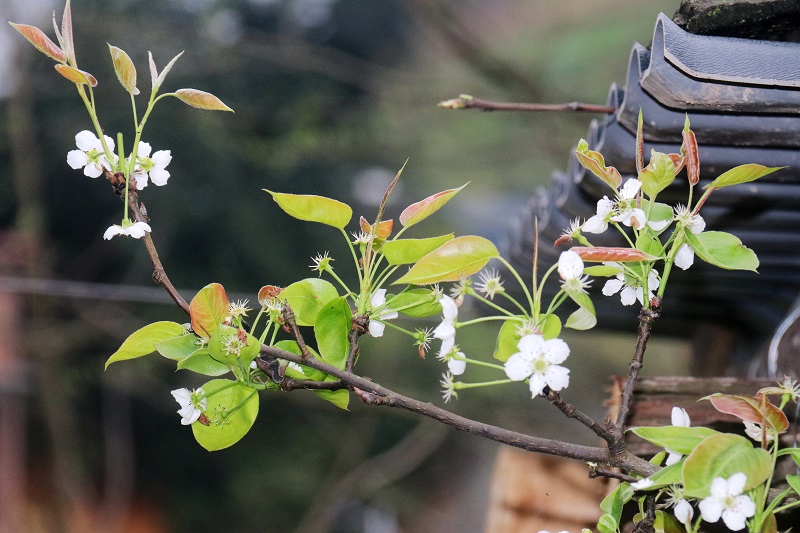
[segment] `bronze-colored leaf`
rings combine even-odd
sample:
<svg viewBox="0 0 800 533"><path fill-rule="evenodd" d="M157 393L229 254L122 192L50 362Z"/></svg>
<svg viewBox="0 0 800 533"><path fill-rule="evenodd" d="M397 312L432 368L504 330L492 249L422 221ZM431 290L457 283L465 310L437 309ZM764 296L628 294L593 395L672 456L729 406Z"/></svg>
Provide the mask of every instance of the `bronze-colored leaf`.
<svg viewBox="0 0 800 533"><path fill-rule="evenodd" d="M10 22L8 23L19 32L32 44L41 52L51 58L61 63L66 62L66 56L63 50L49 39L38 27Z"/></svg>
<svg viewBox="0 0 800 533"><path fill-rule="evenodd" d="M218 98L212 94L207 92L194 89L184 88L177 91L173 94L180 100L189 105L200 109L211 110L228 111L233 112L233 110L225 104Z"/></svg>
<svg viewBox="0 0 800 533"><path fill-rule="evenodd" d="M60 74L69 80L79 85L89 85L93 87L97 86L97 81L95 77L89 73L69 66L64 64L58 64L54 67Z"/></svg>

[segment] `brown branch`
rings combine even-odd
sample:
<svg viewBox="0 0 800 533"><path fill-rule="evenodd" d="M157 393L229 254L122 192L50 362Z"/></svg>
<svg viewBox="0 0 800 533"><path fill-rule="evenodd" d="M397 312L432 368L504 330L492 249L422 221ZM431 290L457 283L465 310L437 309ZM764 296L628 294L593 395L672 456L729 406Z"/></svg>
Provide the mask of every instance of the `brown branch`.
<svg viewBox="0 0 800 533"><path fill-rule="evenodd" d="M629 377L625 385L621 399L616 425L621 432L624 427L628 414L639 372L643 365L643 361L644 355L654 322L660 317L662 303L660 298L656 297L651 302L651 308L642 308L639 317L639 321L638 334L635 352L630 364Z"/></svg>
<svg viewBox="0 0 800 533"><path fill-rule="evenodd" d="M296 341L304 359L309 359L312 357L305 342L303 337L298 328L293 311L288 302L283 302L282 313L284 321L284 326Z"/></svg>
<svg viewBox="0 0 800 533"><path fill-rule="evenodd" d="M396 393L369 380L315 359L305 359L298 355L262 344L261 353L269 358L280 358L319 370L338 378L351 387L364 402L371 405L381 405L403 409L436 420L457 430L466 432L508 445L530 451L608 465L636 474L646 476L655 472L658 468L650 463L623 450L617 454L605 448L585 446L527 435L462 417L428 403L421 402Z"/></svg>
<svg viewBox="0 0 800 533"><path fill-rule="evenodd" d="M349 352L345 368L346 371L351 372L360 353L360 348L358 344L358 339L368 331L369 321L369 317L366 315L358 315L353 319L351 329L348 335L348 339L350 346Z"/></svg>
<svg viewBox="0 0 800 533"><path fill-rule="evenodd" d="M569 418L576 420L591 430L599 437L611 445L615 444L620 438L619 432L613 431L609 428L609 425L602 425L581 411L575 408L575 406L564 401L558 392L546 387L545 392L545 398Z"/></svg>
<svg viewBox="0 0 800 533"><path fill-rule="evenodd" d="M626 482L634 482L638 480L637 478L633 477L617 471L611 470L603 469L597 466L590 466L589 474L589 478L593 479L600 477L616 479Z"/></svg>
<svg viewBox="0 0 800 533"><path fill-rule="evenodd" d="M583 112L609 114L617 111L615 107L574 102L559 104L517 103L510 103L496 102L475 98L469 95L461 95L457 98L443 101L437 104L439 107L447 109L479 109L485 111L513 111L536 112Z"/></svg>
<svg viewBox="0 0 800 533"><path fill-rule="evenodd" d="M163 287L180 309L188 315L190 314L190 309L189 305L173 286L166 273L161 262L153 241L149 233L146 233L142 239L143 240L154 269L152 276L154 281ZM128 200L129 208L135 220L147 223L149 219L142 203L141 207L138 200L138 193L134 190L130 190Z"/></svg>

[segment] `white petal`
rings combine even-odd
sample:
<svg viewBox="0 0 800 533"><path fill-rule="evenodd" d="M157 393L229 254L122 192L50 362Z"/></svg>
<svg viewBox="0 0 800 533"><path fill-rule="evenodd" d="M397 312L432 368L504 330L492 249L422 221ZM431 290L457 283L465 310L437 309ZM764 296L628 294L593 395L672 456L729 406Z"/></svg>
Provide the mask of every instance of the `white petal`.
<svg viewBox="0 0 800 533"><path fill-rule="evenodd" d="M746 484L747 478L744 473L739 472L734 474L728 478L727 483L727 491L729 495L734 496L740 495L743 491Z"/></svg>
<svg viewBox="0 0 800 533"><path fill-rule="evenodd" d="M448 368L453 375L459 375L463 374L466 368L466 361L452 357L448 360ZM463 353L459 352L460 357L464 357Z"/></svg>
<svg viewBox="0 0 800 533"><path fill-rule="evenodd" d="M683 456L682 454L666 449L669 453L665 462L665 466L669 466L678 462Z"/></svg>
<svg viewBox="0 0 800 533"><path fill-rule="evenodd" d="M115 146L114 140L110 137L106 135L103 135L109 150L113 153ZM97 150L102 152L103 151L102 142L101 144L98 138L97 141Z"/></svg>
<svg viewBox="0 0 800 533"><path fill-rule="evenodd" d="M745 495L740 495L735 498L729 509L730 511L741 514L746 518L754 516L755 512L755 504L749 496Z"/></svg>
<svg viewBox="0 0 800 533"><path fill-rule="evenodd" d="M596 216L603 218L610 214L613 209L614 204L609 198L605 196L599 200L596 205Z"/></svg>
<svg viewBox="0 0 800 533"><path fill-rule="evenodd" d="M136 184L137 190L141 190L147 187L149 179L148 173L143 172L139 171L134 173L134 177Z"/></svg>
<svg viewBox="0 0 800 533"><path fill-rule="evenodd" d="M650 290L659 288L660 282L657 272L653 269L651 269L648 275L648 289Z"/></svg>
<svg viewBox="0 0 800 533"><path fill-rule="evenodd" d="M636 482L631 483L631 487L637 490L645 489L650 487L655 484L650 478L644 478Z"/></svg>
<svg viewBox="0 0 800 533"><path fill-rule="evenodd" d="M566 342L561 339L556 338L544 341L541 350L544 355L546 361L552 364L557 365L565 361L571 352Z"/></svg>
<svg viewBox="0 0 800 533"><path fill-rule="evenodd" d="M695 254L692 248L687 244L683 244L676 254L674 260L674 264L683 270L685 270L692 266L694 259Z"/></svg>
<svg viewBox="0 0 800 533"><path fill-rule="evenodd" d="M138 146L137 153L138 158L144 158L149 157L152 148L150 144L146 142L141 141Z"/></svg>
<svg viewBox="0 0 800 533"><path fill-rule="evenodd" d="M121 235L125 234L125 230L121 226L117 225L111 225L105 232L103 236L104 240L109 240L113 237L117 235Z"/></svg>
<svg viewBox="0 0 800 533"><path fill-rule="evenodd" d="M516 381L521 381L531 375L532 371L532 366L529 360L527 360L522 354L518 353L509 357L504 366L505 371L509 379Z"/></svg>
<svg viewBox="0 0 800 533"><path fill-rule="evenodd" d="M620 191L620 198L627 200L631 200L635 198L638 193L640 189L642 184L639 180L634 178L629 178L623 186L623 187Z"/></svg>
<svg viewBox="0 0 800 533"><path fill-rule="evenodd" d="M620 293L620 298L622 304L627 306L632 305L636 302L637 298L641 301L642 298L640 294L637 294L637 290L631 287L625 286ZM641 293L641 288L639 288L639 293Z"/></svg>
<svg viewBox="0 0 800 533"><path fill-rule="evenodd" d="M457 317L458 311L458 307L453 299L448 296L444 295L439 301L442 307L443 316L445 321L449 321L451 324Z"/></svg>
<svg viewBox="0 0 800 533"><path fill-rule="evenodd" d="M608 225L604 218L598 215L594 215L587 220L582 227L581 231L585 233L600 234L607 230Z"/></svg>
<svg viewBox="0 0 800 533"><path fill-rule="evenodd" d="M559 391L569 386L569 376L570 372L567 368L557 365L551 365L546 371L544 377L547 384L553 391Z"/></svg>
<svg viewBox="0 0 800 533"><path fill-rule="evenodd" d="M522 352L528 354L539 354L543 348L544 340L541 335L534 334L530 334L522 337L518 343L518 349Z"/></svg>
<svg viewBox="0 0 800 533"><path fill-rule="evenodd" d="M648 221L648 226L655 231L660 231L665 228L667 227L667 226L671 221L671 219L667 220L655 221L654 220Z"/></svg>
<svg viewBox="0 0 800 533"><path fill-rule="evenodd" d="M713 479L710 489L711 497L717 500L722 500L729 495L728 488L728 483L723 477L717 477Z"/></svg>
<svg viewBox="0 0 800 533"><path fill-rule="evenodd" d="M616 278L612 279L609 279L605 284L602 290L602 293L607 296L610 296L615 294L621 290L625 284L624 285L624 281Z"/></svg>
<svg viewBox="0 0 800 533"><path fill-rule="evenodd" d="M153 168L149 173L149 177L155 185L160 186L166 185L168 180L170 176L170 173L162 168Z"/></svg>
<svg viewBox="0 0 800 533"><path fill-rule="evenodd" d="M202 413L200 410L191 405L182 407L178 412L182 416L181 423L183 425L190 425L197 421Z"/></svg>
<svg viewBox="0 0 800 533"><path fill-rule="evenodd" d="M728 528L733 531L739 531L744 529L746 524L746 520L745 516L740 513L733 512L729 510L725 510L722 514L723 521Z"/></svg>
<svg viewBox="0 0 800 533"><path fill-rule="evenodd" d="M620 220L624 225L638 229L643 227L646 223L646 216L643 210L639 208L635 208L617 217L614 217L614 220Z"/></svg>
<svg viewBox="0 0 800 533"><path fill-rule="evenodd" d="M443 321L434 329L432 333L433 337L442 340L454 339L456 331L454 326L450 323Z"/></svg>
<svg viewBox="0 0 800 533"><path fill-rule="evenodd" d="M83 130L75 136L76 146L81 150L85 152L93 149L98 141L98 138L91 131L87 130Z"/></svg>
<svg viewBox="0 0 800 533"><path fill-rule="evenodd" d="M385 296L386 292L386 289L378 289L373 294L371 298L371 304L373 308L379 307L384 304L386 300Z"/></svg>
<svg viewBox="0 0 800 533"><path fill-rule="evenodd" d="M443 339L439 352L439 357L444 358L454 349L455 343L454 337L450 337L452 338Z"/></svg>
<svg viewBox="0 0 800 533"><path fill-rule="evenodd" d="M575 252L571 250L560 253L558 264L558 273L563 280L570 280L578 278L583 274L584 264L580 256Z"/></svg>
<svg viewBox="0 0 800 533"><path fill-rule="evenodd" d="M376 320L370 320L368 328L370 333L373 337L381 337L384 333L385 328L385 324L381 323Z"/></svg>
<svg viewBox="0 0 800 533"><path fill-rule="evenodd" d="M89 159L85 152L80 150L73 150L67 153L67 161L70 167L74 169L81 169L89 163Z"/></svg>
<svg viewBox="0 0 800 533"><path fill-rule="evenodd" d="M686 410L682 408L676 406L672 408L671 417L671 421L673 426L684 427L690 427L691 423L690 418Z"/></svg>
<svg viewBox="0 0 800 533"><path fill-rule="evenodd" d="M89 177L93 178L97 178L103 174L103 170L98 164L94 163L88 163L84 168L84 174Z"/></svg>
<svg viewBox="0 0 800 533"><path fill-rule="evenodd" d="M536 373L530 376L530 390L533 398L541 394L546 384L545 378L541 373Z"/></svg>
<svg viewBox="0 0 800 533"><path fill-rule="evenodd" d="M710 497L702 500L699 504L699 508L703 520L707 522L714 523L718 521L722 513L723 509L722 504L712 497Z"/></svg>
<svg viewBox="0 0 800 533"><path fill-rule="evenodd" d="M676 517L679 521L685 525L687 525L692 521L694 514L693 508L687 500L681 499L675 506L674 512Z"/></svg>
<svg viewBox="0 0 800 533"><path fill-rule="evenodd" d="M136 239L142 238L147 232L151 232L151 228L148 223L142 222L136 222L124 230L126 234Z"/></svg>
<svg viewBox="0 0 800 533"><path fill-rule="evenodd" d="M690 231L694 234L698 234L705 230L706 224L702 216L698 214L691 217L689 223Z"/></svg>
<svg viewBox="0 0 800 533"><path fill-rule="evenodd" d="M151 159L155 164L159 168L163 169L170 164L172 158L170 150L159 150L154 153Z"/></svg>

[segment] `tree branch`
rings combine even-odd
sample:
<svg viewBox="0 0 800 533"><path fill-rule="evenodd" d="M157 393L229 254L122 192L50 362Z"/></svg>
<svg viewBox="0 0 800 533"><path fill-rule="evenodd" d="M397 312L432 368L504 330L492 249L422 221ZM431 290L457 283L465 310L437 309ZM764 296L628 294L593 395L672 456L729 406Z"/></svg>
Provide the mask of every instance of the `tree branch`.
<svg viewBox="0 0 800 533"><path fill-rule="evenodd" d="M639 319L638 336L634 356L630 364L629 377L627 381L621 398L619 411L616 422L616 426L621 430L623 429L627 418L635 386L637 381L639 370L642 368L644 355L653 324L660 317L662 306L661 299L656 297L652 300L650 309L643 307L640 312Z"/></svg>
<svg viewBox="0 0 800 533"><path fill-rule="evenodd" d="M190 309L189 305L173 286L164 269L159 257L153 241L149 233L146 233L142 239L143 240L154 269L152 276L154 281L163 287L177 305L182 310L188 315L190 314ZM144 205L140 205L138 201L138 193L134 190L130 190L128 199L129 209L136 221L149 222Z"/></svg>
<svg viewBox="0 0 800 533"><path fill-rule="evenodd" d="M554 391L547 386L545 389L545 398L569 418L573 419L577 421L593 431L599 437L611 445L615 443L619 440L619 436L617 432L610 431L608 427L600 424L580 410L576 409L574 405L566 402L562 399L559 392Z"/></svg>
<svg viewBox="0 0 800 533"><path fill-rule="evenodd" d="M479 109L485 111L513 111L536 112L585 112L607 114L616 112L616 108L607 106L574 102L559 104L517 103L508 103L496 102L475 98L469 95L461 95L457 98L443 101L437 104L439 107L447 109Z"/></svg>

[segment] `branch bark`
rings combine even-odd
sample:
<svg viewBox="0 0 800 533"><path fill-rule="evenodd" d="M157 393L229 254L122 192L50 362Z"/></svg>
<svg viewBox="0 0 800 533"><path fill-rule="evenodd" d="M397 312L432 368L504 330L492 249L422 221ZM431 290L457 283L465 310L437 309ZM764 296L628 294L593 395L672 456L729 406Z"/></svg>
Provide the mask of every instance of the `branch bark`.
<svg viewBox="0 0 800 533"><path fill-rule="evenodd" d="M446 109L479 109L485 111L512 111L535 112L583 112L607 114L617 112L615 107L601 105L580 103L575 101L561 104L519 103L511 103L497 102L480 99L467 95L461 95L457 98L443 101L438 104L438 106Z"/></svg>

